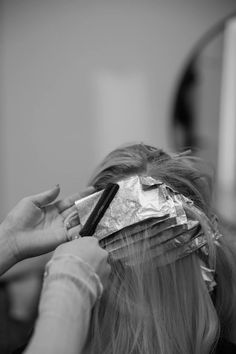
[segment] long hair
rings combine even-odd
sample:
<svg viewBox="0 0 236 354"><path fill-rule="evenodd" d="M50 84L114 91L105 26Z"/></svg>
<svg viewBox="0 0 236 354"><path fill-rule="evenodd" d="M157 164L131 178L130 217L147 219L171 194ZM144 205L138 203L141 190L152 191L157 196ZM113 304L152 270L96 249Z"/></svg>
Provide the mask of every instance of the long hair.
<svg viewBox="0 0 236 354"><path fill-rule="evenodd" d="M92 317L88 343L88 352L102 354L206 354L211 352L216 344L221 331L225 331L232 321L236 312L235 306L236 290L234 283L236 278L236 267L233 252L223 239L221 245L217 248L209 239L209 247L216 250L210 254L217 259L211 260L215 263L217 278L217 287L213 299L210 294L200 272L200 261L197 254L192 254L173 263L158 268L154 256L150 257L150 249L147 236L138 248L129 243L129 230L119 232L126 255L132 257L133 265L127 266L120 260L116 261L111 258L111 273L108 285L101 299L95 306ZM185 155L170 155L158 149L142 144L138 144L117 149L108 155L95 172L90 183L100 190L110 182L115 182L134 174L151 176L166 183L193 201L197 207L201 210L210 218L212 213L211 206L211 177L204 173L200 173L198 168L199 160Z"/></svg>

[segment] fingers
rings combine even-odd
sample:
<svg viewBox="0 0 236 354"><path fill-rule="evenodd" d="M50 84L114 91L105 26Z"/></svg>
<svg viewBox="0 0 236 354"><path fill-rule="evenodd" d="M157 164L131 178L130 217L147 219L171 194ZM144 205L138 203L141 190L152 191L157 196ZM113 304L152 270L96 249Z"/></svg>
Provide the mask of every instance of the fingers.
<svg viewBox="0 0 236 354"><path fill-rule="evenodd" d="M30 196L29 199L37 206L41 208L51 203L56 199L60 192L60 187L61 186L57 185L51 189L35 195L34 196Z"/></svg>
<svg viewBox="0 0 236 354"><path fill-rule="evenodd" d="M67 210L73 207L74 207L74 202L79 199L80 199L80 193L76 193L70 196L65 198L65 199L57 201L56 204L58 210L60 214Z"/></svg>
<svg viewBox="0 0 236 354"><path fill-rule="evenodd" d="M78 239L72 238L71 242L64 243L57 247L56 251L54 253L53 257L57 257L59 255L72 255L76 256L80 258L90 266L94 272L98 275L104 288L106 286L108 281L111 268L110 264L108 264L108 252L100 247L98 239L94 237L83 237ZM76 229L78 232L78 226L69 230L69 233L76 233Z"/></svg>
<svg viewBox="0 0 236 354"><path fill-rule="evenodd" d="M64 220L64 228L67 240L68 241L81 237L80 235L81 227L78 213L76 209L75 208ZM63 216L63 213L62 214Z"/></svg>
<svg viewBox="0 0 236 354"><path fill-rule="evenodd" d="M77 225L71 228L66 230L66 232L67 240L70 241L75 240L81 237L80 234L81 229L81 225Z"/></svg>
<svg viewBox="0 0 236 354"><path fill-rule="evenodd" d="M62 213L63 213L69 209L74 206L75 201L91 194L95 192L95 188L91 186L87 188L81 193L76 193L68 197L63 200L58 201L56 204L57 207L59 212ZM68 216L71 211L70 209L70 212L66 212Z"/></svg>
<svg viewBox="0 0 236 354"><path fill-rule="evenodd" d="M93 186L88 186L84 191L80 193L80 198L83 198L89 195L94 193L96 190Z"/></svg>
<svg viewBox="0 0 236 354"><path fill-rule="evenodd" d="M68 197L63 200L58 201L55 205L58 211L62 216L64 220L64 223L66 235L68 240L70 240L80 237L79 233L81 229L79 217L77 209L75 205L74 206L75 201L79 199L83 196L91 194L95 190L94 187L88 187L86 190L81 193L77 193L72 195Z"/></svg>
<svg viewBox="0 0 236 354"><path fill-rule="evenodd" d="M77 210L75 210L67 216L64 221L64 224L67 229L69 229L73 227L78 225L80 223L79 216Z"/></svg>
<svg viewBox="0 0 236 354"><path fill-rule="evenodd" d="M109 255L107 251L100 247L99 242L97 238L90 236L89 236L81 238L78 242L82 242L87 243L86 249L91 251L90 257L86 259L90 265L99 276L101 281L103 285L103 287L106 287L111 269L110 263L109 265L108 260L108 255Z"/></svg>

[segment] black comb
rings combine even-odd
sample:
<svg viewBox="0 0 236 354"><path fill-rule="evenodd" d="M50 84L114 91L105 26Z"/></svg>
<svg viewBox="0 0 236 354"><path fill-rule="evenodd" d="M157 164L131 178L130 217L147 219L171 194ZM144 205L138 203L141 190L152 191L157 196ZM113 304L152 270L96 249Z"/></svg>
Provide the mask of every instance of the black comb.
<svg viewBox="0 0 236 354"><path fill-rule="evenodd" d="M80 234L82 237L85 236L92 236L95 232L97 226L100 221L104 215L110 204L114 198L119 189L119 185L117 184L109 183L105 189L104 190L99 200L91 213L82 229L81 228Z"/></svg>

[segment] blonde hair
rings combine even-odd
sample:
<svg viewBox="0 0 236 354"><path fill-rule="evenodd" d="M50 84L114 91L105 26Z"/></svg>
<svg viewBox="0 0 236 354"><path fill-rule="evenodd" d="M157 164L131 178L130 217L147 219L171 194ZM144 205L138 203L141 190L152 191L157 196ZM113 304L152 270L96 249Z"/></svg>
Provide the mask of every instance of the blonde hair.
<svg viewBox="0 0 236 354"><path fill-rule="evenodd" d="M122 243L128 253L138 261L132 266L126 266L121 260L117 261L111 260L111 274L108 286L101 299L94 308L88 342L88 353L119 354L205 354L210 353L219 338L219 333L229 326L236 312L234 300L236 295L236 289L234 284L236 267L232 252L223 239L221 247L216 248L209 238L209 248L213 250L210 255L216 267L217 279L217 289L214 300L215 306L205 284L200 271L200 263L196 253L170 264L158 268L154 258L149 257L148 239L135 248L129 242L128 231L121 231ZM144 174L157 178L170 185L189 198L207 215L211 218L211 180L209 176L199 172L197 167L198 159L182 155L175 155L171 156L156 148L141 144L137 144L118 149L109 154L97 169L90 183L99 189L104 188L108 182L115 182L129 175Z"/></svg>

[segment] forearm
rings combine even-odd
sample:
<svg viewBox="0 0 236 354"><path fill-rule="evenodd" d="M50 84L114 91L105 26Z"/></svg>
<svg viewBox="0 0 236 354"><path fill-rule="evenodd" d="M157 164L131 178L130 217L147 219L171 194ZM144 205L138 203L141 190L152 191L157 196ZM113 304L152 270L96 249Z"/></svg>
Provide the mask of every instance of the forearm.
<svg viewBox="0 0 236 354"><path fill-rule="evenodd" d="M29 274L29 268L30 270L30 274L36 274L40 276L41 276L44 270L46 264L52 256L51 252L50 254L47 254L36 257L25 259L15 264L2 275L1 279L8 282L18 280L23 277L27 277Z"/></svg>
<svg viewBox="0 0 236 354"><path fill-rule="evenodd" d="M3 224L0 224L0 276L4 273L16 263L12 249L10 245L10 240L8 237L7 233L4 228Z"/></svg>
<svg viewBox="0 0 236 354"><path fill-rule="evenodd" d="M101 293L100 283L95 273L80 261L70 257L59 257L49 268L45 281L40 302L39 311L39 317L37 321L35 331L29 346L26 350L25 354L37 354L41 353L54 354L76 354L81 353L85 343L89 326L91 310L97 298Z"/></svg>

